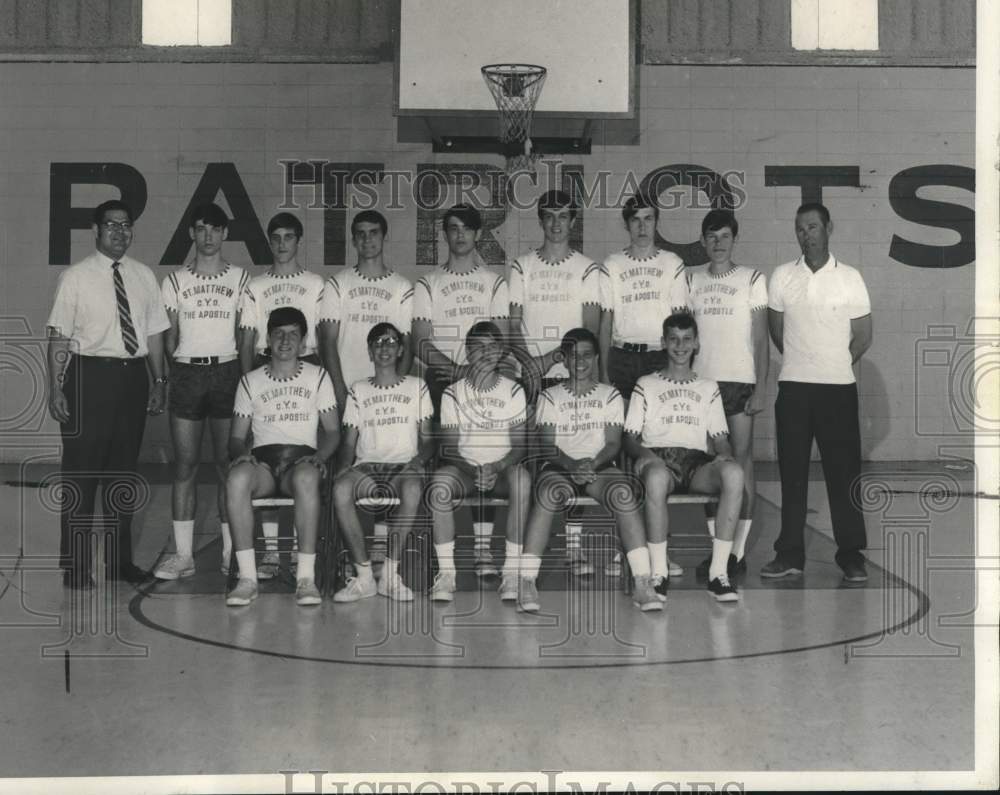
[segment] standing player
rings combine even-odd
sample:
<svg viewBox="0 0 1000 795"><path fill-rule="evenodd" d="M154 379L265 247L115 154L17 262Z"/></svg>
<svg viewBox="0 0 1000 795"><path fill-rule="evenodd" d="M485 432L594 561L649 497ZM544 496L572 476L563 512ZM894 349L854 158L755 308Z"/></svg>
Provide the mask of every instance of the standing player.
<svg viewBox="0 0 1000 795"><path fill-rule="evenodd" d="M746 571L745 548L751 525L755 500L755 483L753 459L753 417L763 409L768 369L769 349L766 314L767 300L766 279L758 270L733 264L732 255L740 226L729 210L712 210L703 219L701 241L710 260L709 264L688 270L689 302L699 327L700 348L696 370L700 376L718 382L734 456L743 469L745 490L728 570L730 579ZM698 577L707 577L710 561L706 559L697 569ZM708 519L710 535L715 536L715 521L714 517Z"/></svg>
<svg viewBox="0 0 1000 795"><path fill-rule="evenodd" d="M404 541L412 529L422 499L425 466L434 454L431 426L432 408L426 384L419 378L400 373L399 366L404 357L404 334L391 323L378 323L368 332L367 347L376 372L374 376L355 381L347 398L334 492L337 520L353 559L357 575L333 596L336 602L349 602L379 594L401 601L412 601L413 593L402 581L398 568ZM401 502L391 518L387 552L377 590L356 505L357 500L369 496L386 486Z"/></svg>
<svg viewBox="0 0 1000 795"><path fill-rule="evenodd" d="M525 537L518 591L518 609L537 612L539 604L535 582L549 537L554 514L564 510L567 497L574 492L583 492L605 505L614 515L635 580L634 601L642 610L662 610L662 605L654 592L650 579L651 571L644 527L638 503L624 474L612 464L620 449L624 415L623 402L616 388L598 382L598 340L592 332L583 328L574 328L565 335L561 345L570 377L544 391L540 397L536 421L549 457L536 480L536 492Z"/></svg>
<svg viewBox="0 0 1000 795"><path fill-rule="evenodd" d="M685 311L687 304L687 287L684 264L675 254L658 249L655 239L660 210L653 200L637 194L625 203L622 215L631 240L629 246L621 252L610 255L602 265L600 276L600 298L602 313L600 332L601 380L616 387L627 402L630 398L638 377L654 372L666 364L667 356L660 348L660 330L664 318L673 312Z"/></svg>
<svg viewBox="0 0 1000 795"><path fill-rule="evenodd" d="M240 345L241 366L244 373L263 364L268 355L268 317L273 310L280 307L293 307L299 309L306 319L307 329L302 356L306 361L317 365L321 364L317 353L316 328L323 291L324 281L320 275L306 269L298 262L298 250L304 230L300 220L290 213L283 212L275 215L268 224L267 232L274 263L267 272L250 280L244 293L240 309L240 328L242 333Z"/></svg>
<svg viewBox="0 0 1000 795"><path fill-rule="evenodd" d="M274 263L266 273L251 279L244 292L240 310L240 355L241 369L244 374L266 362L270 354L267 347L269 314L279 307L293 307L302 312L307 321L307 330L301 355L306 361L318 365L322 364L316 352L316 328L323 291L324 281L322 277L298 264L298 249L304 232L300 220L290 213L284 212L275 215L268 224L267 232ZM277 575L279 561L277 546L278 524L275 512L266 512L262 520L263 532L268 539L266 552L262 557L259 573L260 579L270 579Z"/></svg>
<svg viewBox="0 0 1000 795"><path fill-rule="evenodd" d="M326 462L336 449L339 439L339 422L332 384L325 369L299 359L307 333L306 317L294 307L278 307L268 317L268 340L272 355L267 363L243 377L236 394L229 446L232 461L227 479L227 502L240 578L225 602L230 606L248 605L257 597L258 590L253 543L254 521L252 499L281 493L295 498L295 524L299 537L296 598L298 605L319 605L321 598L315 583L315 553L320 511L320 489L325 473ZM246 442L250 431L254 442L252 450ZM318 429L321 424L325 433L319 443Z"/></svg>
<svg viewBox="0 0 1000 795"><path fill-rule="evenodd" d="M667 497L677 490L720 495L707 590L719 601L736 601L739 597L726 572L744 488L743 471L732 457L719 387L715 382L698 376L690 367L698 345L697 323L689 313L680 313L669 316L663 323L663 343L669 359L664 370L639 378L627 413L625 449L636 460L635 469L645 488L646 526L655 591L665 601L668 570L666 554L668 527ZM707 452L710 438L717 453L714 457Z"/></svg>
<svg viewBox="0 0 1000 795"><path fill-rule="evenodd" d="M415 354L427 368L426 376L436 415L440 410L441 397L446 386L468 374L468 363L463 343L470 328L478 321L494 319L503 321L509 314L509 293L505 279L487 268L476 250L476 245L481 235L482 219L478 210L470 205L458 204L446 211L442 220L449 250L448 261L415 283L414 294L412 335Z"/></svg>
<svg viewBox="0 0 1000 795"><path fill-rule="evenodd" d="M169 412L175 459L175 476L172 493L173 533L176 551L153 570L156 578L168 580L194 575L193 543L197 488L196 483L205 419L209 426L219 484L217 499L222 538L222 572L229 573L232 544L225 506L225 475L228 463L227 447L235 392L241 376L236 339L239 301L249 278L244 269L231 265L222 258L222 245L228 234L228 217L216 203L197 206L190 216L189 233L195 245L195 260L172 273L162 283L163 299L171 325L165 336L165 349L170 361Z"/></svg>
<svg viewBox="0 0 1000 795"><path fill-rule="evenodd" d="M569 238L577 218L578 206L569 194L561 190L550 190L541 196L537 205L537 213L544 237L542 246L519 257L511 263L509 279L512 345L515 355L521 363L529 403L534 403L540 390L567 376L567 369L560 361L562 353L560 339L571 329L583 327L598 335L600 326L599 265L570 247ZM567 555L571 572L577 575L591 574L594 570L583 555L581 547L581 525L567 524ZM476 526L477 547L487 553L492 528Z"/></svg>
<svg viewBox="0 0 1000 795"><path fill-rule="evenodd" d="M339 406L345 406L348 387L356 381L373 376L375 369L366 342L369 331L375 324L389 322L406 332L401 342L399 372L408 373L412 362L409 331L411 327L413 287L409 280L389 268L384 262L383 251L388 226L383 214L373 210L366 210L356 215L351 224L352 239L358 258L354 268L344 270L326 281L319 313L320 327L320 346L324 365L331 375Z"/></svg>
<svg viewBox="0 0 1000 795"><path fill-rule="evenodd" d="M516 600L521 542L530 504L530 477L527 469L521 462L525 455L526 404L522 385L498 373L500 363L506 353L502 333L496 324L483 320L469 330L466 341L469 363L469 374L447 388L442 398L441 415L441 451L444 464L433 475L427 497L433 516L434 542L439 568L430 596L432 600L452 602L455 584L454 541L455 534L453 502L470 493L508 498L506 554L499 591L501 600Z"/></svg>

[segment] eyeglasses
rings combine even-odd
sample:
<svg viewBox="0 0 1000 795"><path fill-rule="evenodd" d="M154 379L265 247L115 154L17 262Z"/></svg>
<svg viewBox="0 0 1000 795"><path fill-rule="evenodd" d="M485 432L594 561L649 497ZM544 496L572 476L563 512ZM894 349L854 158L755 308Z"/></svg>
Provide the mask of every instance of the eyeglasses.
<svg viewBox="0 0 1000 795"><path fill-rule="evenodd" d="M122 222L106 221L100 224L101 228L109 232L118 231L127 232L132 230L132 222Z"/></svg>
<svg viewBox="0 0 1000 795"><path fill-rule="evenodd" d="M375 340L372 344L377 347L383 347L397 345L401 344L399 338L391 337L383 337Z"/></svg>

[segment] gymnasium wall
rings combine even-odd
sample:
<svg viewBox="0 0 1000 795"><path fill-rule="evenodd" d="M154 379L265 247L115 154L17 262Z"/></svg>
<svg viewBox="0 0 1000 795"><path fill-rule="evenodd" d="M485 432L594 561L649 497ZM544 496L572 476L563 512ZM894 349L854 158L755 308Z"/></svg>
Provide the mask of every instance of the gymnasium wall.
<svg viewBox="0 0 1000 795"><path fill-rule="evenodd" d="M0 220L0 317L0 436L4 462L58 460L58 430L45 413L43 331L58 273L93 249L87 209L122 192L144 206L130 253L165 274L189 253L180 223L192 200L214 196L236 216L227 258L259 272L268 258L261 227L280 206L297 205L306 226L304 262L325 275L353 260L346 229L354 207L376 200L390 220L388 259L407 276L417 278L446 251L434 225L438 209L453 203L456 188L424 172L464 170L485 180L474 196L489 209L482 253L495 264L542 239L532 212L507 207L485 171L502 165L497 157L432 154L428 143L398 144L392 106L392 64L78 63L10 63L0 86ZM592 192L592 203L582 215L580 246L595 260L628 243L617 206L639 184L656 179L668 206L659 225L665 243L694 258L699 221L708 207L706 193L729 192L742 225L736 260L770 273L777 264L797 256L792 215L804 196L821 194L834 216L833 253L862 270L873 301L875 342L859 369L864 455L875 460L938 458L943 445L967 439L948 393L950 361L960 361L973 302L974 71L954 68L703 66L641 66L637 137L631 145L606 145L598 123L592 156L567 158L563 172L540 171L539 185L515 182L515 199L527 203L553 180ZM170 448L166 419L149 420L143 459L168 461ZM774 458L773 417L769 410L758 424L756 456ZM378 184L347 184L374 174ZM415 174L423 174L420 196L414 194ZM779 358L773 351L771 397ZM668 187L687 178L697 186Z"/></svg>

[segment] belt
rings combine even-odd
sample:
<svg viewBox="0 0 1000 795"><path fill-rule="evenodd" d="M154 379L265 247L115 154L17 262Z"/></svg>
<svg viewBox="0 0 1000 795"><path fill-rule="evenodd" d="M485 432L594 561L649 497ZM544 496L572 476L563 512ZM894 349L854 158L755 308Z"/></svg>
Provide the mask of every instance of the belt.
<svg viewBox="0 0 1000 795"><path fill-rule="evenodd" d="M120 366L126 366L138 363L145 363L146 357L111 357L80 355L76 355L77 358L85 362L97 363Z"/></svg>
<svg viewBox="0 0 1000 795"><path fill-rule="evenodd" d="M200 357L186 357L184 356L174 357L174 361L180 363L196 365L211 365L230 362L238 358L238 354L229 354L231 355Z"/></svg>
<svg viewBox="0 0 1000 795"><path fill-rule="evenodd" d="M630 352L636 352L643 353L647 351L650 345L643 343L645 344L622 343L620 347L624 350Z"/></svg>

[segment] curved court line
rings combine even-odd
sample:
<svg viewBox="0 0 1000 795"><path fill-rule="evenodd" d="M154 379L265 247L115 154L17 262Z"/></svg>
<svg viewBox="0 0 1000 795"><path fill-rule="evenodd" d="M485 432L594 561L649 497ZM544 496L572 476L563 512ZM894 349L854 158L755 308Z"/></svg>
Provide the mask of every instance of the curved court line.
<svg viewBox="0 0 1000 795"><path fill-rule="evenodd" d="M608 669L621 667L677 665L774 656L835 647L881 637L905 628L920 620L928 613L931 602L928 595L907 581L879 567L892 582L900 584L919 599L919 606L913 614L892 626L854 637L784 649L684 659L624 661L609 663L579 663L532 665L501 665L458 663L379 662L307 656L250 647L199 637L156 623L142 612L142 602L149 595L148 591L139 590L129 603L129 613L136 621L150 629L182 639L202 644L288 660L298 660L328 664L393 668L408 668L446 670L524 670L553 671L569 669ZM776 505L758 494L757 498L777 510ZM810 531L828 539L814 527L807 525Z"/></svg>

